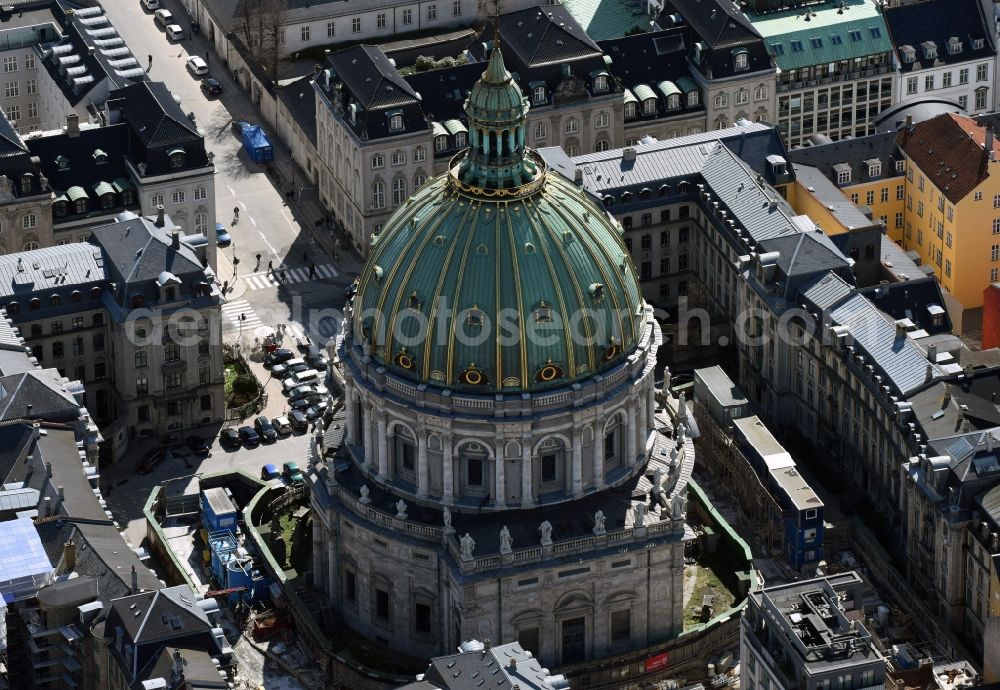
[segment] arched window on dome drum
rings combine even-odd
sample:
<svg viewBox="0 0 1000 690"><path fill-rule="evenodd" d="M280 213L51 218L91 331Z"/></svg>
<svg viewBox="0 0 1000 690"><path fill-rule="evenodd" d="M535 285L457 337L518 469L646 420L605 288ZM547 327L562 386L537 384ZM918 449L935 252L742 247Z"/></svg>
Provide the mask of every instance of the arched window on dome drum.
<svg viewBox="0 0 1000 690"><path fill-rule="evenodd" d="M415 442L407 428L399 425L394 428L391 447L393 451L392 461L396 476L412 482L416 482L416 455Z"/></svg>
<svg viewBox="0 0 1000 690"><path fill-rule="evenodd" d="M604 445L603 451L604 455L603 467L605 472L617 466L621 465L623 455L622 451L623 431L619 416L615 417L605 429L603 441Z"/></svg>
<svg viewBox="0 0 1000 690"><path fill-rule="evenodd" d="M566 470L566 454L563 442L555 438L549 438L542 443L537 452L538 490L539 494L562 490L566 489L566 481L568 474Z"/></svg>
<svg viewBox="0 0 1000 690"><path fill-rule="evenodd" d="M462 446L460 456L460 468L462 483L465 493L472 495L488 495L490 488L490 459L488 454L479 444L471 443Z"/></svg>

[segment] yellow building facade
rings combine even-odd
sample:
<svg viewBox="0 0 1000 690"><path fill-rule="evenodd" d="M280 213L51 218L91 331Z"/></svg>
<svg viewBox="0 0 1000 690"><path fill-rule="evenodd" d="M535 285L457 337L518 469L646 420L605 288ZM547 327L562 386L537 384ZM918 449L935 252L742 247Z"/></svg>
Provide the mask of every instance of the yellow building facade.
<svg viewBox="0 0 1000 690"><path fill-rule="evenodd" d="M1000 168L996 168L997 149L992 135L969 118L952 114L945 114L901 130L898 141L907 159L905 169L902 247L907 250L915 250L925 264L933 267L941 285L966 309L982 307L983 291L989 283L1000 280Z"/></svg>

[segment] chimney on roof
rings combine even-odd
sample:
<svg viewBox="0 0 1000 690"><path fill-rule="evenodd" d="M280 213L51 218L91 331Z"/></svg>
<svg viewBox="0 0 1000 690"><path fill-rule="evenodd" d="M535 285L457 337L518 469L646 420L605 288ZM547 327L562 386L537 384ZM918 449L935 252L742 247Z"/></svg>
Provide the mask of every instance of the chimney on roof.
<svg viewBox="0 0 1000 690"><path fill-rule="evenodd" d="M52 476L52 463L50 462L46 462L45 465L46 469L47 477L51 478Z"/></svg>
<svg viewBox="0 0 1000 690"><path fill-rule="evenodd" d="M927 357L930 362L936 362L937 354L937 344L929 344L927 348Z"/></svg>
<svg viewBox="0 0 1000 690"><path fill-rule="evenodd" d="M517 660L515 657L511 657L509 663L509 667L510 671L515 672L516 672L517 668Z"/></svg>
<svg viewBox="0 0 1000 690"><path fill-rule="evenodd" d="M76 544L69 540L64 544L63 559L63 566L62 571L65 573L69 573L74 570L76 561Z"/></svg>
<svg viewBox="0 0 1000 690"><path fill-rule="evenodd" d="M574 182L578 185L582 185L583 181L583 170L579 167L574 168Z"/></svg>
<svg viewBox="0 0 1000 690"><path fill-rule="evenodd" d="M905 117L905 123L906 127L911 127L913 124L913 117L911 113L907 113Z"/></svg>
<svg viewBox="0 0 1000 690"><path fill-rule="evenodd" d="M79 135L79 116L75 113L69 113L67 116L67 135L72 138Z"/></svg>
<svg viewBox="0 0 1000 690"><path fill-rule="evenodd" d="M180 230L175 227L171 232L171 247L175 250L180 250Z"/></svg>
<svg viewBox="0 0 1000 690"><path fill-rule="evenodd" d="M61 486L56 487L59 504L61 505L64 500L65 496L64 488L65 487Z"/></svg>
<svg viewBox="0 0 1000 690"><path fill-rule="evenodd" d="M162 228L165 224L164 215L164 208L162 204L157 206L157 219L155 225Z"/></svg>
<svg viewBox="0 0 1000 690"><path fill-rule="evenodd" d="M995 155L993 146L994 140L994 136L992 124L987 124L985 128L985 134L984 149L987 153L990 161L995 161Z"/></svg>
<svg viewBox="0 0 1000 690"><path fill-rule="evenodd" d="M139 593L138 580L138 575L134 564L131 569L131 593L135 594Z"/></svg>
<svg viewBox="0 0 1000 690"><path fill-rule="evenodd" d="M931 363L928 363L926 367L925 381L930 382L933 378L933 367Z"/></svg>

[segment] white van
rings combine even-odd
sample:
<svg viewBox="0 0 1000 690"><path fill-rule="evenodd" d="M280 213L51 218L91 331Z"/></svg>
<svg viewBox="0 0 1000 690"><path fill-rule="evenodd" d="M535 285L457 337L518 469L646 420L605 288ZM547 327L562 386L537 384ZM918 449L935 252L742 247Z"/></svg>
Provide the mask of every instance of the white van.
<svg viewBox="0 0 1000 690"><path fill-rule="evenodd" d="M298 386L315 382L322 382L323 373L313 369L309 369L295 374L284 380L282 385L285 391L289 391Z"/></svg>

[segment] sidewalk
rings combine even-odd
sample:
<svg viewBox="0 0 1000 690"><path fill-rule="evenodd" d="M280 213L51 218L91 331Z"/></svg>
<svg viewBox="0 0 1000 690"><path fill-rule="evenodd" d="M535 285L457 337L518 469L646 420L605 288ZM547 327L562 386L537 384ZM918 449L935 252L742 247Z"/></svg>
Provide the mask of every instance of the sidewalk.
<svg viewBox="0 0 1000 690"><path fill-rule="evenodd" d="M227 290L223 296L226 301L230 301L240 299L247 290L246 282L239 277L233 281L234 272L232 263L224 248L219 247L217 251L217 280L220 291L224 283L228 281L228 285Z"/></svg>

